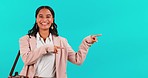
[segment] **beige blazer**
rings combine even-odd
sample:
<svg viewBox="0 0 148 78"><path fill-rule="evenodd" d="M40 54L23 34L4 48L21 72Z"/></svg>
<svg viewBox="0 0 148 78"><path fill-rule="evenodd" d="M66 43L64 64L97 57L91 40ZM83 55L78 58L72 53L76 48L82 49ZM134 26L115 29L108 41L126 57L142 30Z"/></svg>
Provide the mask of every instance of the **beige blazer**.
<svg viewBox="0 0 148 78"><path fill-rule="evenodd" d="M89 48L91 44L91 40L90 36L89 36L85 38L84 39L79 47L79 49L77 53L75 52L74 51L71 46L70 46L65 38L58 36L54 36L53 34L53 44L56 46L64 47L64 49L58 49L58 54L55 54L56 60L56 78L67 78L66 72L67 60L68 60L73 63L78 65L82 64L86 57L88 51L88 47ZM24 66L20 74L20 75L24 75L25 77L26 73L28 64L29 65L30 65L28 73L29 78L33 78L33 77L35 74L35 63L37 62L38 58L42 57L43 55L47 53L46 48L46 47L50 45L43 46L39 48L36 48L37 44L36 38L33 36L29 36L28 35L21 37L19 41L20 43L20 51L22 59L24 63ZM52 45L48 50L49 50L49 52L53 50L54 49Z"/></svg>

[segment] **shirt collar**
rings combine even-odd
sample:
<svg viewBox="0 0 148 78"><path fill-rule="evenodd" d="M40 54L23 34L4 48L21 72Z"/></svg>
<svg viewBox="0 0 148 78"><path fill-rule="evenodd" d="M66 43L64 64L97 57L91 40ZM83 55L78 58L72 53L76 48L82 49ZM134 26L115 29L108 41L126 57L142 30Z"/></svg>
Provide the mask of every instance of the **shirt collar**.
<svg viewBox="0 0 148 78"><path fill-rule="evenodd" d="M38 31L36 35L37 39L37 40L41 40L42 38L39 33ZM52 41L52 34L50 32L50 34L47 38L51 41Z"/></svg>

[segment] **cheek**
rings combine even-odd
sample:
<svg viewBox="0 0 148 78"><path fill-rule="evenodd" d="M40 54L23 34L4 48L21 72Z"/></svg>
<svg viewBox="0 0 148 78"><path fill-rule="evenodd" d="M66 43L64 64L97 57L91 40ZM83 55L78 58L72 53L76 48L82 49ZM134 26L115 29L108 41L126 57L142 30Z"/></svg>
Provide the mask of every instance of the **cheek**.
<svg viewBox="0 0 148 78"><path fill-rule="evenodd" d="M36 23L39 23L40 20L38 19L36 19Z"/></svg>
<svg viewBox="0 0 148 78"><path fill-rule="evenodd" d="M53 18L48 20L51 21L49 22L53 23Z"/></svg>

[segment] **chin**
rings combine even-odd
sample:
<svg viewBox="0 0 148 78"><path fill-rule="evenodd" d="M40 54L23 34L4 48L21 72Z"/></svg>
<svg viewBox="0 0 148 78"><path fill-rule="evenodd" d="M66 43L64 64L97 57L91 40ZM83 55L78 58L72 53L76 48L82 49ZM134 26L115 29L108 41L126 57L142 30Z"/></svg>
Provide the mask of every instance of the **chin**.
<svg viewBox="0 0 148 78"><path fill-rule="evenodd" d="M49 26L48 28L40 28L43 30L49 30Z"/></svg>
<svg viewBox="0 0 148 78"><path fill-rule="evenodd" d="M41 27L38 29L45 30L49 30L50 27Z"/></svg>

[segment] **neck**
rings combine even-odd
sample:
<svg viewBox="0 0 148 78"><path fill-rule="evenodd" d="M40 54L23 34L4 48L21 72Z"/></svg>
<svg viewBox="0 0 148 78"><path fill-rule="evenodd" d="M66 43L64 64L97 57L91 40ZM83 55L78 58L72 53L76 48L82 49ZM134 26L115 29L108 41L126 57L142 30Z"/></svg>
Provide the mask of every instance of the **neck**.
<svg viewBox="0 0 148 78"><path fill-rule="evenodd" d="M39 30L39 33L42 38L45 39L49 36L49 30Z"/></svg>

